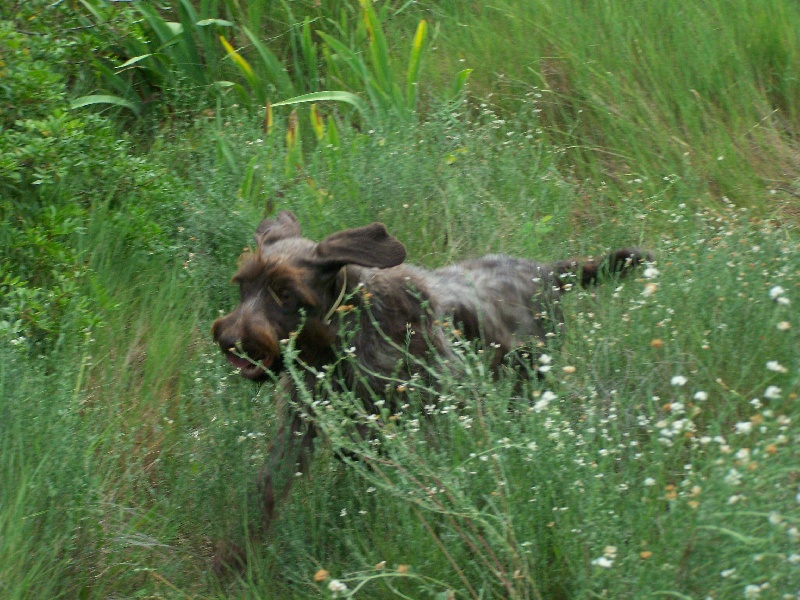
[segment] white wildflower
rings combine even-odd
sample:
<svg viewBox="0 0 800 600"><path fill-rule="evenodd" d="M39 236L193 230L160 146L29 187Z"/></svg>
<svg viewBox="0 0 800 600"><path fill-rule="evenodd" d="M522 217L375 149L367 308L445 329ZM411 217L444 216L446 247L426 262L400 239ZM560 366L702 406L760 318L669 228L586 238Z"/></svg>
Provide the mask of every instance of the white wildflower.
<svg viewBox="0 0 800 600"><path fill-rule="evenodd" d="M771 371L781 373L787 373L787 368L782 365L776 360L771 360L766 363L766 368Z"/></svg>
<svg viewBox="0 0 800 600"><path fill-rule="evenodd" d="M652 279L656 277L660 274L658 270L654 267L650 266L645 269L643 273L644 277L648 279Z"/></svg>
<svg viewBox="0 0 800 600"><path fill-rule="evenodd" d="M735 423L735 428L737 433L743 434L747 434L751 433L753 426L752 422L747 421L742 422Z"/></svg>
<svg viewBox="0 0 800 600"><path fill-rule="evenodd" d="M670 381L671 385L676 387L680 387L686 384L688 380L685 376L679 375L677 375L672 377Z"/></svg>
<svg viewBox="0 0 800 600"><path fill-rule="evenodd" d="M591 560L591 564L600 567L607 569L613 567L613 560L609 559L604 556Z"/></svg>
<svg viewBox="0 0 800 600"><path fill-rule="evenodd" d="M761 587L753 584L748 584L750 585L745 586L743 593L744 593L744 598L749 600L759 598L761 593Z"/></svg>
<svg viewBox="0 0 800 600"><path fill-rule="evenodd" d="M774 400L780 399L782 391L780 387L772 385L767 387L764 393L764 398Z"/></svg>
<svg viewBox="0 0 800 600"><path fill-rule="evenodd" d="M708 399L708 393L704 391L698 391L693 396L694 400L699 401L704 401Z"/></svg>
<svg viewBox="0 0 800 600"><path fill-rule="evenodd" d="M336 579L334 579L329 582L328 587L329 590L334 593L344 592L348 590L348 588L346 584Z"/></svg>
<svg viewBox="0 0 800 600"><path fill-rule="evenodd" d="M775 285L777 286L772 287L769 291L770 298L774 300L782 296L785 292L784 288L779 285Z"/></svg>
<svg viewBox="0 0 800 600"><path fill-rule="evenodd" d="M728 473L724 478L725 482L731 485L740 485L742 476L738 470L734 469L730 469Z"/></svg>

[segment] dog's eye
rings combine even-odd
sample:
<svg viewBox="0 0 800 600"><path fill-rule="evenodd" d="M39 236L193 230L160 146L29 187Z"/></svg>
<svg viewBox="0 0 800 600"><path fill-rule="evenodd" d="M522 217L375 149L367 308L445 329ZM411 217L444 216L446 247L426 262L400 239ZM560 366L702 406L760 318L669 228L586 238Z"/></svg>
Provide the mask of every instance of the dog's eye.
<svg viewBox="0 0 800 600"><path fill-rule="evenodd" d="M284 308L290 306L293 300L293 295L291 291L287 288L276 290L271 287L268 287L268 291L276 303L280 306Z"/></svg>

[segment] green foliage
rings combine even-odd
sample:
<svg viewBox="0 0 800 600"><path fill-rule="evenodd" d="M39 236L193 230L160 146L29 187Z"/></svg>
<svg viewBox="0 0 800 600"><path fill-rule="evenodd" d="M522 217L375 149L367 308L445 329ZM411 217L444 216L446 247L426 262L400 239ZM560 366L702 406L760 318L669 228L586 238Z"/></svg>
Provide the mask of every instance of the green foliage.
<svg viewBox="0 0 800 600"><path fill-rule="evenodd" d="M78 327L91 325L96 319L94 302L80 292L80 283L90 273L74 248L73 240L83 229L81 204L90 190L97 190L96 179L101 171L107 170L119 145L110 129L97 118L82 119L67 111L64 79L44 61L45 47L36 39L15 32L10 23L1 23L0 44L8 75L2 87L2 104L14 108L3 114L0 131L0 239L7 250L0 266L0 287L6 300L1 308L2 327L14 334L27 334L39 341L48 336L55 341L66 316ZM31 94L34 87L43 89L43 94Z"/></svg>
<svg viewBox="0 0 800 600"><path fill-rule="evenodd" d="M348 437L342 423L369 419L351 396L336 391L326 376L319 383L328 392L313 410L330 439L319 444L316 464L285 502L269 545L253 549L252 578L232 584L226 593L264 597L325 597L331 577L369 597L529 597L630 597L654 593L735 596L748 584L790 590L800 585L789 557L796 555L797 485L788 466L796 462L797 409L790 396L797 385L798 348L791 309L776 298L790 298L797 283L797 242L776 228L755 229L734 208L700 215L654 248L660 256L682 258L658 263L658 272L567 298L567 335L545 351L552 360L540 360L542 380L491 379L479 348L461 345L459 376L442 375L434 391L421 380L392 382L406 404L381 416L376 443ZM2 563L20 591L57 585L36 573L52 573L66 597L91 584L91 595L184 592L213 598L216 584L196 574L206 566L208 540L246 531L246 520L253 517L250 492L275 423L275 389L269 384L256 390L227 369L205 337L204 307L180 279L157 263L147 275L152 294L144 298L131 288L123 296L126 308L96 340L53 366L63 376L42 382L25 360L4 349L3 439L7 481L31 481L24 502L4 497L6 535L48 548L61 548L80 569L68 573L54 554L35 553L23 567L10 555ZM342 446L361 458L341 464L331 454ZM29 532L30 511L47 518L47 527ZM315 585L311 576L324 567L330 579ZM738 580L719 575L735 567Z"/></svg>
<svg viewBox="0 0 800 600"><path fill-rule="evenodd" d="M221 57L217 40L218 32L230 29L234 23L211 16L198 14L190 0L180 0L175 7L176 21L169 20L148 2L137 2L132 9L121 32L117 9L105 3L96 3L89 0L81 0L81 4L93 23L109 41L113 40L117 47L107 54L125 57L124 61L118 64L104 56L98 58L96 64L103 86L116 94L95 94L80 98L75 105L109 104L127 107L139 116L157 95L171 94L175 89L187 89L191 97L203 97L220 89L212 85L219 79ZM134 14L142 19L136 22Z"/></svg>
<svg viewBox="0 0 800 600"><path fill-rule="evenodd" d="M20 34L7 22L0 30L0 42L7 72L2 89L2 104L14 107L0 122L0 241L4 249L0 270L0 285L5 301L0 308L0 319L3 329L22 336L44 349L62 344L66 328L79 330L102 322L100 312L113 304L104 291L104 283L96 276L93 261L99 255L109 256L116 248L126 245L134 251L130 255L168 252L175 244L163 236L164 226L169 227L172 210L164 210L171 194L169 174L149 164L145 158L131 154L131 145L106 118L70 108L64 76L44 59L50 46L47 38ZM102 236L102 249L96 246L99 221L114 228ZM31 101L31 86L41 86L44 92Z"/></svg>
<svg viewBox="0 0 800 600"><path fill-rule="evenodd" d="M657 188L664 176L674 175L699 183L703 193L710 180L715 194L760 196L765 186L797 178L796 144L785 133L798 127L798 79L787 74L800 68L798 6L781 0L692 2L658 2L633 9L627 1L585 3L573 0L537 2L502 1L489 4L454 2L422 3L423 13L445 21L456 20L460 25L447 28L437 43L439 50L429 71L439 72L440 88L460 61L476 68L473 93L496 102L505 111L516 111L516 101L532 91L543 98L535 117L554 144L560 146L582 177L606 181L616 194L620 183L639 177Z"/></svg>
<svg viewBox="0 0 800 600"><path fill-rule="evenodd" d="M427 23L423 20L419 22L411 47L406 71L405 84L395 74L392 57L382 23L370 0L361 0L360 4L369 53L369 61L365 61L361 49L322 31L317 32L327 46L324 53L329 81L348 84L354 92L364 92L369 100L369 112L366 104L349 91L331 91L310 93L272 104L277 106L327 100L334 100L346 102L356 107L371 126L398 119L407 123L415 119L422 60L427 50ZM451 100L459 98L470 72L465 70L458 73L453 88Z"/></svg>
<svg viewBox="0 0 800 600"><path fill-rule="evenodd" d="M8 598L217 597L326 598L335 577L357 598L781 597L800 590L797 479L799 349L795 311L800 249L792 215L797 176L797 10L782 0L637 5L621 2L349 2L339 1L126 3L36 0L0 5L0 182L0 593ZM407 246L410 262L433 266L493 251L551 260L635 244L653 250L658 264L619 283L565 298L566 333L544 348L530 380L489 376L482 348L460 342L458 375L443 369L434 390L419 380L391 382L400 408L380 415L375 440L356 440L345 433L370 419L355 398L340 392L327 372L318 380L323 396L300 395L327 434L317 441L317 459L286 498L269 540L247 548L252 562L240 580L217 581L207 569L217 540L247 541L257 477L277 422L278 389L270 383L256 389L229 370L207 333L214 317L237 302L229 277L259 218L277 208L293 209L310 239L380 219ZM311 104L308 113L277 109L285 99ZM333 452L343 446L361 460L336 461ZM433 82L420 97L419 81Z"/></svg>
<svg viewBox="0 0 800 600"><path fill-rule="evenodd" d="M28 118L46 117L48 107L59 101L64 87L61 78L53 69L51 64L45 61L43 53L31 55L31 49L25 36L15 33L11 22L4 21L0 23L0 46L3 58L0 64L0 75L4 81L0 90L0 102L2 106L2 127L6 129L24 116Z"/></svg>
<svg viewBox="0 0 800 600"><path fill-rule="evenodd" d="M395 76L392 55L381 18L369 1L361 2L361 20L352 23L343 9L341 22L322 20L322 25L338 31L338 37L323 30L313 31L311 17L296 22L290 3L281 2L287 20L290 56L280 58L263 40L260 31L252 27L252 16L235 9L235 22L219 18L215 5L202 3L198 13L188 0L181 0L174 9L179 19L175 22L146 2L136 4L135 9L144 19L122 37L120 51L127 60L115 66L100 58L97 66L106 88L117 94L92 94L73 101L73 107L108 104L125 107L140 116L152 97L174 88L194 89L197 96L224 94L231 89L237 101L249 107L277 106L322 101L347 102L373 125L390 117L406 120L415 118L422 61L428 47L428 24L420 20L412 42L404 79ZM108 36L119 36L110 10L83 0L82 4ZM471 71L467 68L456 75L451 94L452 99L459 98ZM228 38L232 35L248 43L251 48L239 48ZM320 90L324 80L329 87L345 84L349 90ZM324 41L322 62L315 35ZM368 49L369 61L362 58L362 44ZM365 102L358 94L365 94L370 102Z"/></svg>

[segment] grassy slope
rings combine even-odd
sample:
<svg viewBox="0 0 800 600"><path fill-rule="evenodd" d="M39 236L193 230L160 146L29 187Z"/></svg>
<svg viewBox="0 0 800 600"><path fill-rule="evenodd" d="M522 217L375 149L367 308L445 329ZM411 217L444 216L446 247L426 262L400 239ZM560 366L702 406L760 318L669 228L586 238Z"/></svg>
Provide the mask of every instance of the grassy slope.
<svg viewBox="0 0 800 600"><path fill-rule="evenodd" d="M796 129L799 115L796 107L798 56L797 6L777 1L643 4L634 8L623 2L585 3L576 1L519 3L502 1L490 3L448 2L430 4L432 16L457 25L443 28L439 46L440 73L448 73L461 64L478 65L472 85L500 105L508 107L532 92L541 94L537 114L527 116L540 119L550 139L560 147L582 175L590 176L595 185L602 179L616 192L633 178L648 178L656 190L663 176L679 177L698 194L708 193L710 202L725 194L747 204L775 208L792 200L788 195L764 201L763 190L793 186L799 158L789 133Z"/></svg>
<svg viewBox="0 0 800 600"><path fill-rule="evenodd" d="M568 1L538 4L501 2L491 10L438 3L434 16L443 29L429 72L452 72L457 56L476 67L471 125L431 109L429 124L415 130L346 137L339 153L311 152L305 166L315 185L286 181L280 136L265 138L259 124L231 112L225 134L240 165L258 155L268 186L284 190L281 205L296 210L311 237L381 218L408 245L413 260L430 265L496 250L544 258L595 252L622 243L644 243L658 254L657 292L645 297L642 279L568 299L568 334L553 350L552 374L529 390L535 402L552 390L558 398L534 411L517 399L510 383L487 381L477 363L467 381L443 382L448 410L435 418L435 434L411 425L400 439L384 440L387 457L409 470L385 469L387 478L333 461L325 446L310 478L300 481L268 546L243 581L221 585L206 574L213 541L243 531L249 486L260 463L273 421L270 387L255 390L226 371L206 335L216 310L235 301L223 283L262 208L233 195L241 177L216 160L213 126L203 124L171 134L149 157L169 173L170 202L188 207L175 217L177 262L155 260L115 246L101 214L83 241L106 252L93 261L118 306L92 340L75 335L44 371L6 344L0 373L3 425L0 502L0 581L11 597L130 596L280 598L330 594L310 577L320 567L353 586L372 577L362 597L425 597L451 589L497 597L638 597L653 593L741 598L746 585L766 585L760 597L777 597L800 589L797 487L798 327L792 311L769 298L777 284L797 303L798 241L788 227L791 195L767 189L793 186L797 167L791 144L797 116L791 72L797 72L796 7L782 2L703 4L704 9L664 4L630 13L618 2L590 8ZM720 201L721 194L779 218L766 223ZM783 389L779 399L763 398L769 384ZM422 524L423 518L449 553L449 560ZM784 374L764 367L772 359L789 370ZM607 569L591 562L605 555L614 563ZM683 387L670 383L676 374L688 378ZM410 577L394 569L410 564Z"/></svg>

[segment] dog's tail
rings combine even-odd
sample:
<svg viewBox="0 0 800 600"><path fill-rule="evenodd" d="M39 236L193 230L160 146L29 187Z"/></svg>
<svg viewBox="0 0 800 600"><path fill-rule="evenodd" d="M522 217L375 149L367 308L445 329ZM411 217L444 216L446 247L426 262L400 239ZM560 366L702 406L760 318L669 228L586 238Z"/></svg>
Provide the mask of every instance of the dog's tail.
<svg viewBox="0 0 800 600"><path fill-rule="evenodd" d="M636 267L646 262L651 262L653 258L651 253L635 248L623 248L611 252L599 262L591 258L583 259L574 259L559 261L553 264L553 271L561 283L563 287L568 289L569 284L573 282L575 277L582 287L588 287L599 283L608 278L623 277L629 273Z"/></svg>

